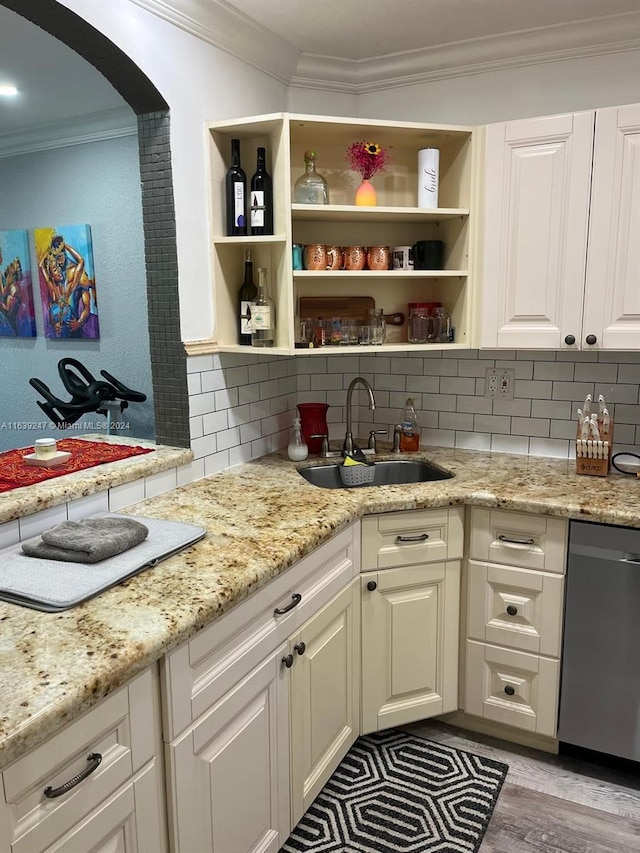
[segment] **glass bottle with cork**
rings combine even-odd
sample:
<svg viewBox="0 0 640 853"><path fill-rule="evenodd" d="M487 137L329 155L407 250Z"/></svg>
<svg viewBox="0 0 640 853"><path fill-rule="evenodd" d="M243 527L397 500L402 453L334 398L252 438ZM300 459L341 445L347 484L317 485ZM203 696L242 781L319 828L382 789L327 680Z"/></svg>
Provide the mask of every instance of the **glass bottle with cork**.
<svg viewBox="0 0 640 853"><path fill-rule="evenodd" d="M267 269L258 267L258 276L257 295L250 305L251 315L251 342L253 347L271 347L275 345L276 318L275 303L268 294L267 285Z"/></svg>
<svg viewBox="0 0 640 853"><path fill-rule="evenodd" d="M329 195L326 180L316 171L316 164L317 156L314 150L309 149L304 152L305 171L303 175L299 177L295 183L293 197L294 203L307 204L329 204Z"/></svg>
<svg viewBox="0 0 640 853"><path fill-rule="evenodd" d="M414 404L414 399L410 397L406 400L404 412L402 418L402 428L400 436L400 452L414 452L419 450L420 430Z"/></svg>
<svg viewBox="0 0 640 853"><path fill-rule="evenodd" d="M257 294L257 288L253 279L253 267L251 250L247 249L245 253L244 272L244 281L240 288L238 295L238 318L239 324L238 341L240 345L245 345L250 346L252 342L251 319L251 304Z"/></svg>
<svg viewBox="0 0 640 853"><path fill-rule="evenodd" d="M245 236L247 232L246 223L246 175L241 167L240 158L240 140L235 138L231 140L231 165L225 176L226 232L227 236Z"/></svg>
<svg viewBox="0 0 640 853"><path fill-rule="evenodd" d="M257 147L257 164L256 171L250 180L250 213L249 232L252 236L273 235L273 203L272 180L266 170L265 147Z"/></svg>

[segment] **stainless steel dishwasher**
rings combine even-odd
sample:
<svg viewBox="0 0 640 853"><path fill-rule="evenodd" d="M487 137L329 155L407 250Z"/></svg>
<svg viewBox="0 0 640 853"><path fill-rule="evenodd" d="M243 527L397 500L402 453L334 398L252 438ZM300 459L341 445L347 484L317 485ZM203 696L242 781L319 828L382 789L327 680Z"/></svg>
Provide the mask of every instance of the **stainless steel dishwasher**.
<svg viewBox="0 0 640 853"><path fill-rule="evenodd" d="M640 762L640 530L583 522L571 522L570 526L559 728L559 740L564 743Z"/></svg>

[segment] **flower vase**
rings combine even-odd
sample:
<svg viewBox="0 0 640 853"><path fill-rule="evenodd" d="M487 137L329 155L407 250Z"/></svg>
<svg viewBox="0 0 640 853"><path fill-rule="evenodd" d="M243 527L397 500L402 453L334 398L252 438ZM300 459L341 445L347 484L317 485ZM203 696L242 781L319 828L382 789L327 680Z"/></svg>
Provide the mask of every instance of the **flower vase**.
<svg viewBox="0 0 640 853"><path fill-rule="evenodd" d="M358 188L355 195L355 206L376 206L377 202L377 195L374 187L369 180L364 179Z"/></svg>

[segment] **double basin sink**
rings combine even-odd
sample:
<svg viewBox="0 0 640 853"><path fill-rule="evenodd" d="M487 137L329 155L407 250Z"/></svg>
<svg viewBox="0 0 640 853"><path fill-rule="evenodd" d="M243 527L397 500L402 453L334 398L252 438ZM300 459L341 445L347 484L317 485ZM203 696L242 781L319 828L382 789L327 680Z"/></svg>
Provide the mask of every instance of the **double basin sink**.
<svg viewBox="0 0 640 853"><path fill-rule="evenodd" d="M382 460L374 463L374 481L356 487L411 484L449 479L454 475L424 460L402 460ZM298 473L306 480L313 485L322 488L355 488L351 486L345 486L341 479L339 470L341 463L315 466L298 469Z"/></svg>

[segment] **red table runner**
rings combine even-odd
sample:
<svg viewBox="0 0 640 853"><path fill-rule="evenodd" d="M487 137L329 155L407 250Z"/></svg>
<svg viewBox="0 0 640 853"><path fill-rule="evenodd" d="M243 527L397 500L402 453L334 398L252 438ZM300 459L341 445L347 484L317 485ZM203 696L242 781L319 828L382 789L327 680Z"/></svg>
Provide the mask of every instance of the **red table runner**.
<svg viewBox="0 0 640 853"><path fill-rule="evenodd" d="M69 451L72 455L68 461L56 467L48 468L27 465L22 457L35 451L33 447L21 448L5 452L0 454L0 493L14 489L39 483L46 480L98 465L152 452L151 448L72 439L57 440L57 450L62 451Z"/></svg>

